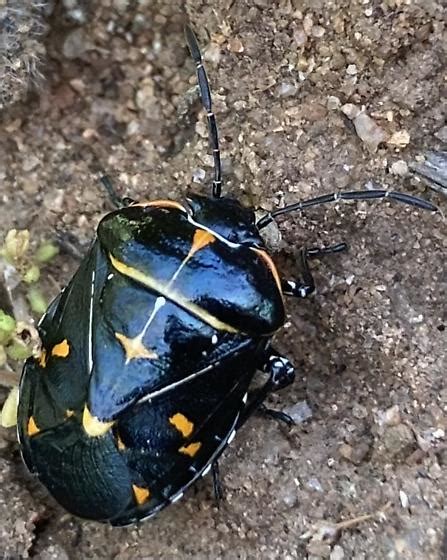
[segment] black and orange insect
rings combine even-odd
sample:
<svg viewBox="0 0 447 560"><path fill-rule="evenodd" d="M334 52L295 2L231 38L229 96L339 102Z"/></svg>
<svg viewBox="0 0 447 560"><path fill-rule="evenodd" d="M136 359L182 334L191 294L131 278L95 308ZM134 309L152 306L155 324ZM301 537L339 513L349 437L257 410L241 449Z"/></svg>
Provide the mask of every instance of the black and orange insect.
<svg viewBox="0 0 447 560"><path fill-rule="evenodd" d="M123 204L114 192L118 209L105 216L99 225L94 242L68 286L55 299L38 325L43 349L40 358L26 361L20 387L18 432L24 461L65 509L82 517L122 526L149 517L181 498L187 488L212 468L244 422L262 404L269 393L288 386L295 378L292 364L271 346L272 337L284 323L286 296L305 298L315 289L308 263L310 257L343 250L344 243L325 249L301 250L302 281L283 281L267 251L259 231L280 215L333 201L388 198L434 212L436 208L424 200L405 194L381 190L345 192L327 195L281 208L256 221L254 210L221 195L221 168L218 134L206 72L194 33L187 27L186 36L196 66L201 98L207 115L214 160L214 178L211 196L189 195L184 203L168 200ZM267 382L254 390L252 382L258 370L267 373ZM104 176L103 183L113 193L111 184Z"/></svg>

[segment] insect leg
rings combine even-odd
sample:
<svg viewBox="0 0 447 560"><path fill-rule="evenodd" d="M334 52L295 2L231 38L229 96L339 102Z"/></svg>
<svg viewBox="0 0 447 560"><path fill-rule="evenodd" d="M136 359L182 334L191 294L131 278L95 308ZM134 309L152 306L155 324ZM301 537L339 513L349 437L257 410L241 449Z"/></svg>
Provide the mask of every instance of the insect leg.
<svg viewBox="0 0 447 560"><path fill-rule="evenodd" d="M73 234L64 230L56 229L55 236L55 241L61 252L65 253L73 258L78 261L81 261L85 256L87 252L89 247L89 243L84 244Z"/></svg>
<svg viewBox="0 0 447 560"><path fill-rule="evenodd" d="M237 429L241 427L255 411L260 409L263 413L274 418L286 422L289 426L295 423L287 414L269 409L262 404L270 393L284 388L292 384L295 378L295 374L294 367L290 361L272 348L267 356L262 370L269 374L269 377L265 384L251 393L245 408L242 412L238 424Z"/></svg>
<svg viewBox="0 0 447 560"><path fill-rule="evenodd" d="M285 295L302 298L306 298L315 291L315 283L308 262L310 258L317 258L329 254L337 253L347 249L346 243L341 243L323 248L318 248L302 249L300 253L302 281L298 282L291 280L282 281L282 290Z"/></svg>
<svg viewBox="0 0 447 560"><path fill-rule="evenodd" d="M287 413L269 408L265 404L261 404L258 408L258 412L268 417L278 421L278 422L282 422L289 426L289 427L294 426L295 422Z"/></svg>
<svg viewBox="0 0 447 560"><path fill-rule="evenodd" d="M301 298L305 298L312 294L315 290L315 283L308 262L308 255L306 249L301 249L300 253L301 269L302 280L299 282L292 280L282 280L282 291L284 295L286 295Z"/></svg>
<svg viewBox="0 0 447 560"><path fill-rule="evenodd" d="M220 474L219 464L217 460L212 463L211 473L212 471L213 484L213 488L217 507L219 508L220 501L224 498L224 494Z"/></svg>
<svg viewBox="0 0 447 560"><path fill-rule="evenodd" d="M108 195L111 202L115 207L119 209L128 206L134 202L131 198L127 197L120 197L111 180L109 176L101 173L99 180L104 187Z"/></svg>

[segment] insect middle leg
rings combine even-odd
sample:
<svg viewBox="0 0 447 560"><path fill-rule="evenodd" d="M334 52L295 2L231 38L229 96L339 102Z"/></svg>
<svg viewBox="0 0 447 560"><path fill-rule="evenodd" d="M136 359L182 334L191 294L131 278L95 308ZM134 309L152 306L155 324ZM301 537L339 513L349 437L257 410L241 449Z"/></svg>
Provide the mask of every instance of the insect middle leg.
<svg viewBox="0 0 447 560"><path fill-rule="evenodd" d="M245 407L241 414L238 424L237 429L241 427L255 411L259 411L267 415L290 425L294 424L293 419L285 413L267 408L263 403L269 394L286 387L293 383L295 379L295 372L294 367L290 361L275 350L271 348L261 369L270 375L264 385L250 393L249 398Z"/></svg>
<svg viewBox="0 0 447 560"><path fill-rule="evenodd" d="M313 258L317 258L325 255L332 254L347 250L347 243L339 243L337 244L323 248L319 248L301 249L300 253L301 269L301 274L302 278L299 282L292 280L288 280L282 281L282 290L285 295L301 298L305 298L312 294L315 290L315 284L313 276L309 266L309 259Z"/></svg>

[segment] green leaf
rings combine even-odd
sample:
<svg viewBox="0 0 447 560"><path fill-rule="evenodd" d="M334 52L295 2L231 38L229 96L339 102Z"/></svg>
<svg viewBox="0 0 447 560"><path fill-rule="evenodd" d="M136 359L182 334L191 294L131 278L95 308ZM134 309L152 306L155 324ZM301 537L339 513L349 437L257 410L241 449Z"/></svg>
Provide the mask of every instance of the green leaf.
<svg viewBox="0 0 447 560"><path fill-rule="evenodd" d="M32 355L33 350L21 341L16 339L11 342L6 348L6 350L8 357L14 360L20 361L24 360Z"/></svg>
<svg viewBox="0 0 447 560"><path fill-rule="evenodd" d="M24 282L29 284L34 283L38 281L40 277L40 270L38 266L39 265L33 264L28 269L23 276L23 278Z"/></svg>
<svg viewBox="0 0 447 560"><path fill-rule="evenodd" d="M19 393L19 387L13 387L10 392L3 406L1 413L1 418L0 422L2 427L7 428L14 427L17 423L17 413Z"/></svg>
<svg viewBox="0 0 447 560"><path fill-rule="evenodd" d="M16 325L15 319L1 310L0 311L0 344L4 344L9 340L15 329Z"/></svg>
<svg viewBox="0 0 447 560"><path fill-rule="evenodd" d="M59 250L57 246L50 242L44 242L37 250L35 256L36 261L42 263L46 263L50 261L58 254Z"/></svg>
<svg viewBox="0 0 447 560"><path fill-rule="evenodd" d="M27 297L31 308L34 313L41 315L45 312L48 306L48 303L40 290L36 287L33 287L28 290Z"/></svg>

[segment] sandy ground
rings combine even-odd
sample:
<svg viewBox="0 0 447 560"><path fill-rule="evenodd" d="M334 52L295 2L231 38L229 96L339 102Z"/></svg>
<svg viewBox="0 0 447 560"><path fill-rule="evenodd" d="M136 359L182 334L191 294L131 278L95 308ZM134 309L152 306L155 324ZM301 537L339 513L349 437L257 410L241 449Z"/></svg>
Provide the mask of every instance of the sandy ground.
<svg viewBox="0 0 447 560"><path fill-rule="evenodd" d="M377 185L427 197L446 211L446 201L408 175L407 165L428 148L441 148L446 104L447 8L444 0L263 0L149 1L101 0L80 27L69 23L56 10L47 44L46 84L41 93L3 114L0 124L1 234L13 227L30 228L34 240L53 238L56 228L73 233L84 244L92 237L95 223L111 207L94 180L98 160L125 195L136 199L182 197L188 188L201 192L209 191L210 165L206 127L193 98L194 68L184 44L182 25L189 18L204 48L221 134L225 176L225 192L263 209L340 189ZM437 559L447 557L443 547L445 526L447 397L445 348L447 315L446 232L442 217L395 204L365 203L323 207L281 220L282 242L274 254L284 276L297 276L296 257L299 247L348 241L350 252L313 263L319 292L307 301L289 301L286 326L274 343L295 362L298 376L292 389L271 397L271 406L291 412L296 402L310 417L290 429L262 417L254 417L239 434L220 462L226 499L217 510L209 477L152 521L121 530L81 521L66 514L27 473L22 464L13 435L3 431L0 439L0 552L3 559L129 559L182 558ZM384 133L377 151L360 139L348 114L347 102L364 109ZM44 287L49 298L67 281L77 264L70 255L61 254L47 272ZM340 523L338 535L321 540L315 526L324 526L329 533Z"/></svg>

